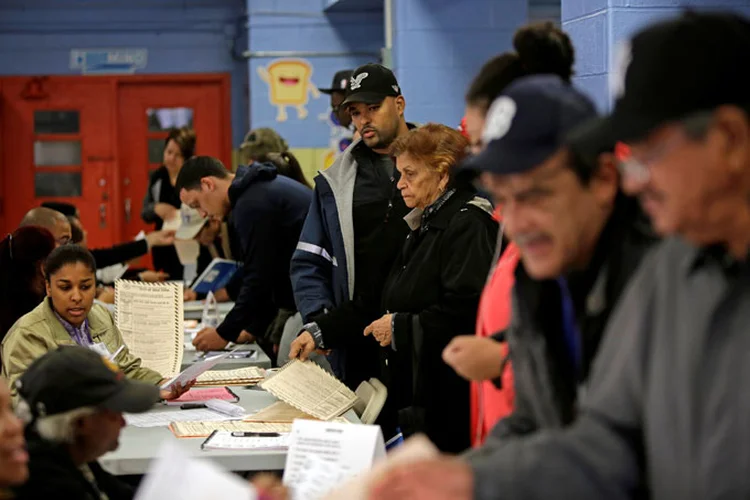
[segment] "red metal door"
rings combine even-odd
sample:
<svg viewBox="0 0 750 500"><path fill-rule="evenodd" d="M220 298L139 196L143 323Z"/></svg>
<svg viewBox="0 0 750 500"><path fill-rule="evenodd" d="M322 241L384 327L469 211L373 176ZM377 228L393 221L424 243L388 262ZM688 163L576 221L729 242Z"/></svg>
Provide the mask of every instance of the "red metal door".
<svg viewBox="0 0 750 500"><path fill-rule="evenodd" d="M2 89L2 159L6 231L13 230L27 211L47 200L65 201L77 206L81 214L82 221L88 232L89 246L96 247L111 245L114 241L112 203L115 159L112 139L114 88L109 80L96 78L68 77L15 77L4 79Z"/></svg>

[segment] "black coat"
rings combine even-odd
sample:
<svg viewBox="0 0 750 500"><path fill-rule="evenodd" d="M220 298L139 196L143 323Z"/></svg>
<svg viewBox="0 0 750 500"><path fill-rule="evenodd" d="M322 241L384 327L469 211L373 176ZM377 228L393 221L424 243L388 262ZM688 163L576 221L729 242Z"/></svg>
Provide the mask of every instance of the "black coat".
<svg viewBox="0 0 750 500"><path fill-rule="evenodd" d="M165 166L160 167L149 175L149 183L142 207L141 216L144 222L155 224L155 230L161 230L165 222L155 213L154 208L157 203L167 203L180 210L181 204L179 194L171 183L168 172ZM153 265L155 269L168 273L171 280L183 280L184 269L180 261L174 246L152 248Z"/></svg>
<svg viewBox="0 0 750 500"><path fill-rule="evenodd" d="M455 336L474 333L480 295L486 280L495 249L499 224L492 218L490 204L467 189L461 189L445 200L438 200L422 217L421 226L409 234L386 282L383 295L383 309L395 314L392 346L383 348L383 376L390 391L383 421L384 427L394 418L406 436L422 430L443 451L459 453L470 445L469 384L442 361L442 351Z"/></svg>
<svg viewBox="0 0 750 500"><path fill-rule="evenodd" d="M43 440L35 433L27 432L27 440L30 459L29 463L30 475L28 481L21 487L14 491L16 500L39 500L55 498L77 500L96 500L100 498L94 486L87 480L81 471L72 460L64 445L56 445ZM88 464L99 489L107 495L110 500L129 500L134 497L135 491L131 486L105 471L96 461Z"/></svg>

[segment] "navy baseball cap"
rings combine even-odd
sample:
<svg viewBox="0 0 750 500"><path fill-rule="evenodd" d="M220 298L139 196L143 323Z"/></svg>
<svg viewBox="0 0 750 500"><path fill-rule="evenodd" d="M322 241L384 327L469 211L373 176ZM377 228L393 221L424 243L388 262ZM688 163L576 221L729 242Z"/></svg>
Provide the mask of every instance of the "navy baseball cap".
<svg viewBox="0 0 750 500"><path fill-rule="evenodd" d="M486 146L484 151L468 160L464 167L499 174L511 174L522 173L536 168L562 147L568 145L568 136L578 127L596 117L597 113L594 104L589 98L555 75L536 75L519 79L507 88L504 93L493 102L488 111L482 139Z"/></svg>

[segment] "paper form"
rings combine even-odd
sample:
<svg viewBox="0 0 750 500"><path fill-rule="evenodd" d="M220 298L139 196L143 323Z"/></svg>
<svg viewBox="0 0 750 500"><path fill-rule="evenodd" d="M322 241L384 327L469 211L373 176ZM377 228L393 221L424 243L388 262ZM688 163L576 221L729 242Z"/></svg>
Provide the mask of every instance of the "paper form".
<svg viewBox="0 0 750 500"><path fill-rule="evenodd" d="M299 418L304 419L310 419L317 420L316 418L297 409L282 401L278 401L250 416L245 419L245 421L252 422L285 423L291 424L294 420Z"/></svg>
<svg viewBox="0 0 750 500"><path fill-rule="evenodd" d="M321 420L328 420L341 415L354 406L357 400L356 394L343 384L316 364L308 361L304 362L294 359L288 363L274 375L262 383L261 387L288 404L308 414Z"/></svg>
<svg viewBox="0 0 750 500"><path fill-rule="evenodd" d="M200 386L213 385L254 385L265 379L265 372L262 368L256 367L247 367L243 368L230 370L218 370L208 371L200 375L196 380L196 385Z"/></svg>
<svg viewBox="0 0 750 500"><path fill-rule="evenodd" d="M213 431L244 432L256 432L288 434L292 431L292 424L246 422L245 421L198 421L176 422L170 423L169 428L177 438L183 438L208 437Z"/></svg>
<svg viewBox="0 0 750 500"><path fill-rule="evenodd" d="M182 363L184 345L182 298L182 285L178 283L146 283L123 280L117 280L115 284L115 321L131 353L141 359L144 366L156 371L166 377L171 377L179 373Z"/></svg>
<svg viewBox="0 0 750 500"><path fill-rule="evenodd" d="M206 450L214 450L218 449L233 450L277 450L286 449L289 444L289 435L283 435L276 437L241 437L233 436L231 431L218 431L214 433L202 444L201 449Z"/></svg>
<svg viewBox="0 0 750 500"><path fill-rule="evenodd" d="M167 427L171 422L190 421L222 421L231 420L230 416L208 409L189 409L191 410L169 411L152 411L139 414L123 414L127 424L136 427Z"/></svg>
<svg viewBox="0 0 750 500"><path fill-rule="evenodd" d="M378 426L350 424L304 420L296 420L292 430L283 481L293 492L293 500L312 498L336 487L345 479L354 476L370 469L376 461L385 457L385 450L382 434ZM312 467L316 468L321 475L317 477L311 477L307 470Z"/></svg>
<svg viewBox="0 0 750 500"><path fill-rule="evenodd" d="M174 406L178 406L184 403L204 402L211 399L215 399L233 402L238 402L238 396L225 387L217 387L215 388L192 388L177 399L171 400L167 402L167 405Z"/></svg>
<svg viewBox="0 0 750 500"><path fill-rule="evenodd" d="M220 362L230 356L230 355L239 348L235 348L235 350L226 352L209 357L202 361L193 364L176 376L161 386L162 389L168 389L174 384L178 383L185 385L190 382L197 379L202 374L210 370Z"/></svg>

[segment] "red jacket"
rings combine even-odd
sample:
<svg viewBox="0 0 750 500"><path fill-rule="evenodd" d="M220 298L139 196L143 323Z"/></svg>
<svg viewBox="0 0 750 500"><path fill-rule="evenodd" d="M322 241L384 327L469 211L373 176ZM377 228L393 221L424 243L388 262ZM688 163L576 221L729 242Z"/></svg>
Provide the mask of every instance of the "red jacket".
<svg viewBox="0 0 750 500"><path fill-rule="evenodd" d="M511 309L511 296L514 283L514 273L520 257L519 249L512 242L506 248L492 272L482 293L477 317L476 336L487 337L506 329L510 323ZM471 398L472 444L475 448L480 445L496 422L512 412L514 395L513 386L513 378L510 363L506 363L502 375L502 389L498 389L491 381L471 382ZM507 344L503 341L503 358L508 354Z"/></svg>

